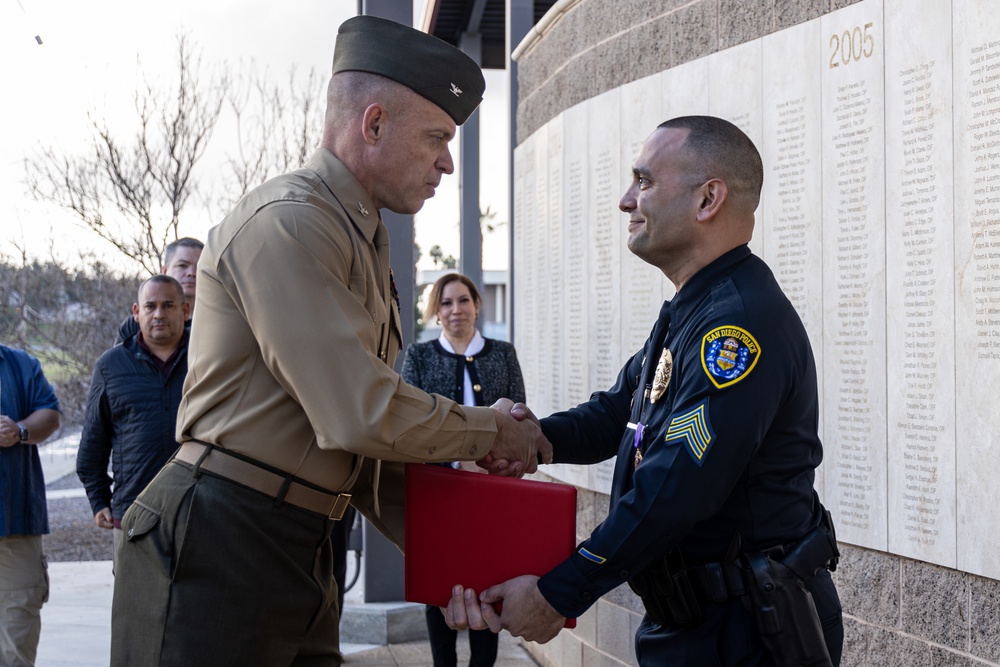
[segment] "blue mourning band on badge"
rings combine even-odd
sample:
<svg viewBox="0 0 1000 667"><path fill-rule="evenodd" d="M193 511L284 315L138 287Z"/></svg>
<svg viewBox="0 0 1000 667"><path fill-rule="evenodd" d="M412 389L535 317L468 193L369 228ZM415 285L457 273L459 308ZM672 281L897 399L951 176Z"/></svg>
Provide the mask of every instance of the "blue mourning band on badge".
<svg viewBox="0 0 1000 667"><path fill-rule="evenodd" d="M754 337L745 330L739 327L729 325L715 328L703 337L702 344L702 365L709 378L715 386L720 389L734 384L749 375L759 358L760 348Z"/></svg>
<svg viewBox="0 0 1000 667"><path fill-rule="evenodd" d="M714 440L714 434L708 414L708 397L687 412L672 419L668 427L665 438L665 442L681 441L697 466L701 466Z"/></svg>
<svg viewBox="0 0 1000 667"><path fill-rule="evenodd" d="M606 560L606 558L597 555L590 552L586 549L581 547L578 552L582 556L588 560L598 564L603 564Z"/></svg>

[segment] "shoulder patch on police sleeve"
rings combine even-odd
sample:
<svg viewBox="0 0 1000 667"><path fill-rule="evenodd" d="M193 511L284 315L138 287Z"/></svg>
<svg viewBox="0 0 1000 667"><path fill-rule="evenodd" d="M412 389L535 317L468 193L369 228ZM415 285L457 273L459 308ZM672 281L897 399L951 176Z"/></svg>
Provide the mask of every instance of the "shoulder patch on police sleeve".
<svg viewBox="0 0 1000 667"><path fill-rule="evenodd" d="M714 434L708 414L709 400L706 398L686 413L677 416L672 419L666 431L665 442L683 441L686 449L693 459L697 466L701 466L714 440Z"/></svg>
<svg viewBox="0 0 1000 667"><path fill-rule="evenodd" d="M726 325L714 329L704 336L702 341L701 356L704 370L714 385L720 389L734 384L749 375L760 356L760 348L754 337L747 331L739 327Z"/></svg>

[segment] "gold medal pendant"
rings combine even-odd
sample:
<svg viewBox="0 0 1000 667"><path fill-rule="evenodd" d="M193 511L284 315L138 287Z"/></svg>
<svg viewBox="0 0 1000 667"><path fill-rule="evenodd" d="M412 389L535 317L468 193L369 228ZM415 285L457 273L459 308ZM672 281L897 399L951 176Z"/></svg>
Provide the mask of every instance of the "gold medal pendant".
<svg viewBox="0 0 1000 667"><path fill-rule="evenodd" d="M656 403L658 399L662 397L666 391L670 381L672 372L672 355L669 349L664 348L661 355L654 375L653 384L650 396L651 403Z"/></svg>
<svg viewBox="0 0 1000 667"><path fill-rule="evenodd" d="M643 458L642 453L640 449L636 449L634 459L634 469L637 469Z"/></svg>

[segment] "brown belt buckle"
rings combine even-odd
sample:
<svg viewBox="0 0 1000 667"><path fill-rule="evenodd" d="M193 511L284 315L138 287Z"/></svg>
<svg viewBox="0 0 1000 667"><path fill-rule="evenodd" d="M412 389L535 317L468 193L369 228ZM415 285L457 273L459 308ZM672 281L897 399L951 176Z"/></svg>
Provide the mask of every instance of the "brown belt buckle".
<svg viewBox="0 0 1000 667"><path fill-rule="evenodd" d="M338 497L330 511L328 517L331 520L341 520L350 502L351 494L341 493Z"/></svg>

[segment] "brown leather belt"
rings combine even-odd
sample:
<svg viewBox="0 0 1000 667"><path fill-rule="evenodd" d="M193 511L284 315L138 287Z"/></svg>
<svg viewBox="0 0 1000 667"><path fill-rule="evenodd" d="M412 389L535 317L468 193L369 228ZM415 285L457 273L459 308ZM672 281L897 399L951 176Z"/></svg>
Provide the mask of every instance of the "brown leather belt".
<svg viewBox="0 0 1000 667"><path fill-rule="evenodd" d="M326 516L332 520L340 520L348 506L352 495L345 493L336 494L315 489L298 482L292 478L269 471L252 463L228 454L222 449L208 446L197 442L188 441L183 443L174 456L176 460L196 466L201 470L237 483L305 510ZM281 490L288 487L283 496Z"/></svg>

